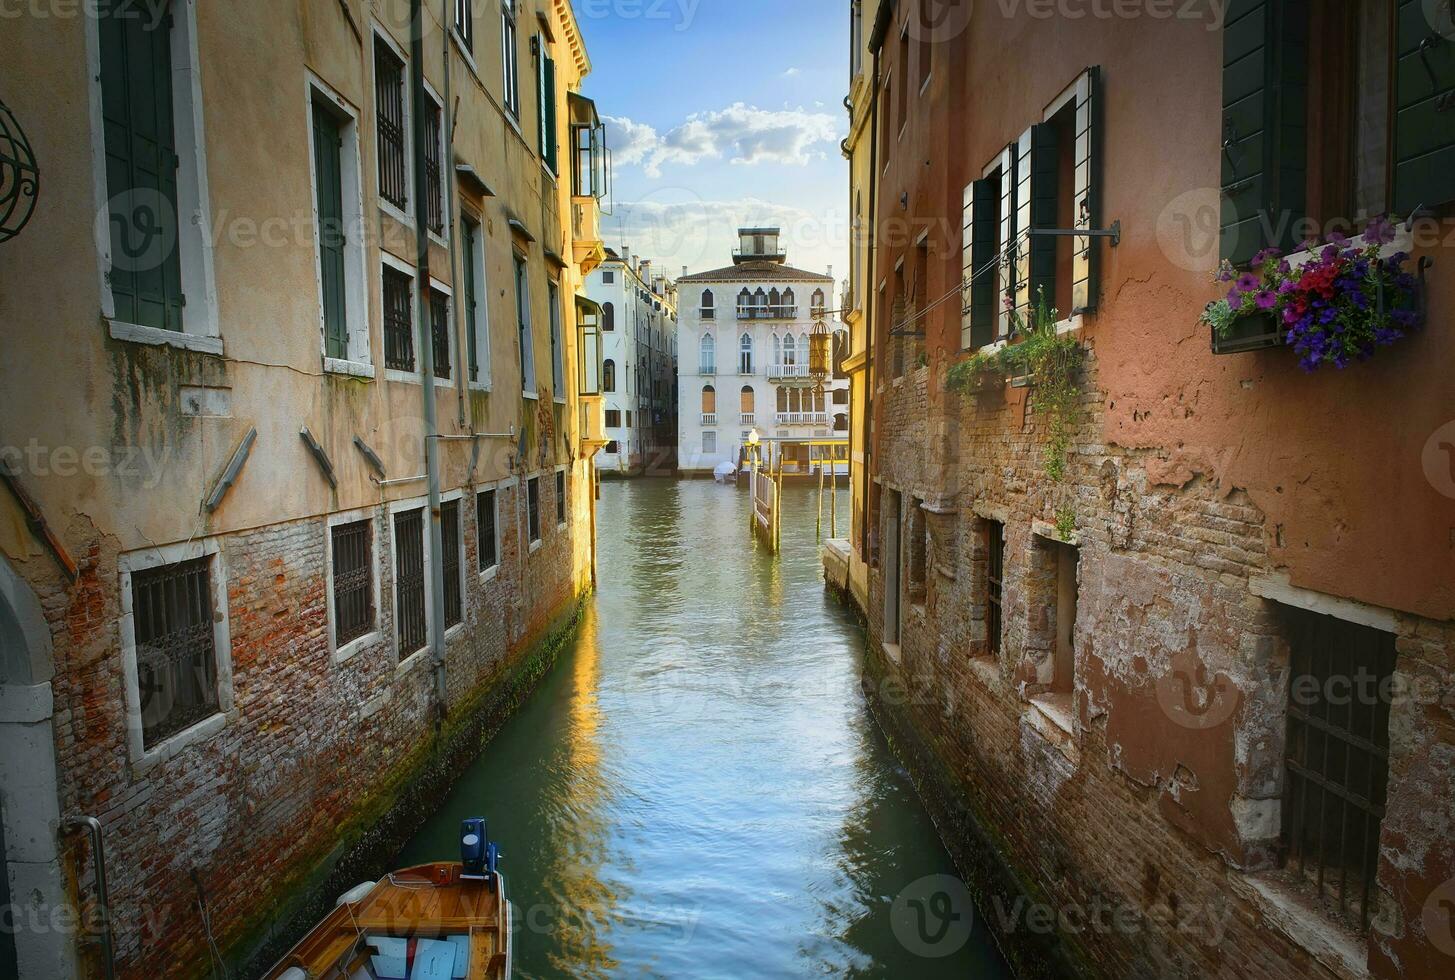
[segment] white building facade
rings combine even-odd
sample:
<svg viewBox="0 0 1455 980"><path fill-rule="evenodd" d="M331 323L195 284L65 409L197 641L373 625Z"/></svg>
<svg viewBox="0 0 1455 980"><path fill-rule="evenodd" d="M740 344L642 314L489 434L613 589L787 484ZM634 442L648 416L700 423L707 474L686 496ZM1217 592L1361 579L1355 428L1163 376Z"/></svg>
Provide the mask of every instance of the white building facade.
<svg viewBox="0 0 1455 980"><path fill-rule="evenodd" d="M808 470L809 448L794 442L848 435L848 380L839 369L843 327L834 316L826 324L834 336L834 370L819 393L809 372L809 351L815 311L828 311L835 284L833 276L790 267L777 228L742 228L731 266L681 277L677 282L682 305L679 326L678 457L680 473L691 476L710 475L723 461L736 465L752 431L756 430L761 440L790 444L786 450L792 469Z"/></svg>
<svg viewBox="0 0 1455 980"><path fill-rule="evenodd" d="M587 278L584 294L601 306L602 380L607 445L596 455L596 468L604 475L640 475L644 473L672 473L675 469L678 317L677 286L648 261L625 250L608 250L606 261Z"/></svg>

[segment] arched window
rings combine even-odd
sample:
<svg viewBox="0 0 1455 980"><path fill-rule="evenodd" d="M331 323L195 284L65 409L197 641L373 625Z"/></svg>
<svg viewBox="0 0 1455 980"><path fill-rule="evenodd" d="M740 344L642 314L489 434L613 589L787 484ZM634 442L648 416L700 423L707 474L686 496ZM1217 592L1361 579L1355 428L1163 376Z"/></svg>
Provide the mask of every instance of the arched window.
<svg viewBox="0 0 1455 980"><path fill-rule="evenodd" d="M755 393L752 385L744 385L741 390L740 395L740 412L745 415L752 415L755 410Z"/></svg>
<svg viewBox="0 0 1455 980"><path fill-rule="evenodd" d="M716 414L715 388L711 385L705 385L702 390L701 408L703 415Z"/></svg>
<svg viewBox="0 0 1455 980"><path fill-rule="evenodd" d="M745 332L740 337L740 357L739 374L753 375L753 342L749 333Z"/></svg>
<svg viewBox="0 0 1455 980"><path fill-rule="evenodd" d="M848 430L848 420L847 415L840 413L835 415L833 428L837 432L844 432Z"/></svg>
<svg viewBox="0 0 1455 980"><path fill-rule="evenodd" d="M767 316L769 301L768 295L762 287L759 287L754 295L754 304L758 310L757 316Z"/></svg>
<svg viewBox="0 0 1455 980"><path fill-rule="evenodd" d="M772 337L772 349L773 365L776 367L782 365L782 343L778 335L775 332Z"/></svg>
<svg viewBox="0 0 1455 980"><path fill-rule="evenodd" d="M781 311L780 315L785 318L792 318L796 316L796 299L793 289L790 287L784 290L781 299Z"/></svg>
<svg viewBox="0 0 1455 980"><path fill-rule="evenodd" d="M797 364L796 347L793 333L788 333L784 339L783 344L783 358L781 363L786 366L792 366Z"/></svg>
<svg viewBox="0 0 1455 980"><path fill-rule="evenodd" d="M746 318L751 316L750 308L752 304L752 295L745 286L738 295L737 305L739 318Z"/></svg>
<svg viewBox="0 0 1455 980"><path fill-rule="evenodd" d="M816 289L811 298L811 307L814 312L825 311L825 292L821 289Z"/></svg>
<svg viewBox="0 0 1455 980"><path fill-rule="evenodd" d="M699 374L715 374L715 342L713 336L709 334L702 337L700 343L700 367Z"/></svg>
<svg viewBox="0 0 1455 980"><path fill-rule="evenodd" d="M707 320L711 320L715 318L714 296L710 289L705 289L702 294L700 310L702 319Z"/></svg>
<svg viewBox="0 0 1455 980"><path fill-rule="evenodd" d="M604 392L614 393L616 390L616 366L613 359L606 359L603 363L603 376L602 386Z"/></svg>
<svg viewBox="0 0 1455 980"><path fill-rule="evenodd" d="M809 334L805 333L798 337L798 356L797 363L801 365L808 365L810 362L809 350L810 344Z"/></svg>
<svg viewBox="0 0 1455 980"><path fill-rule="evenodd" d="M775 286L770 292L768 302L770 312L769 315L773 317L781 316L781 295Z"/></svg>
<svg viewBox="0 0 1455 980"><path fill-rule="evenodd" d="M790 411L788 398L790 389L781 385L777 390L777 409L779 413L786 413Z"/></svg>
<svg viewBox="0 0 1455 980"><path fill-rule="evenodd" d="M602 308L602 328L604 332L613 332L615 328L615 310L613 302L606 302Z"/></svg>

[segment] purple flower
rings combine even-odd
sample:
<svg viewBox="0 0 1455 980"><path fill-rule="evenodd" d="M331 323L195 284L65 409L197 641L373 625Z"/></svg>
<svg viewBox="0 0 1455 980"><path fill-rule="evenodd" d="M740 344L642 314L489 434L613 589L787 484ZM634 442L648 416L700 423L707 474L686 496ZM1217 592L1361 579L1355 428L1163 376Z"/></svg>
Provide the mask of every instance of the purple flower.
<svg viewBox="0 0 1455 980"><path fill-rule="evenodd" d="M1263 290L1257 294L1256 301L1259 308L1265 310L1271 310L1275 307L1277 300L1275 293L1269 290Z"/></svg>
<svg viewBox="0 0 1455 980"><path fill-rule="evenodd" d="M1227 293L1227 300L1230 306L1236 309L1240 307L1243 301L1243 293L1235 286Z"/></svg>
<svg viewBox="0 0 1455 980"><path fill-rule="evenodd" d="M1336 230L1329 235L1328 239L1331 244L1341 248L1349 245L1350 241L1348 237L1340 230Z"/></svg>
<svg viewBox="0 0 1455 980"><path fill-rule="evenodd" d="M1259 290L1260 286L1260 282L1259 278L1251 273L1244 272L1237 280L1237 288L1243 292L1255 292Z"/></svg>
<svg viewBox="0 0 1455 980"><path fill-rule="evenodd" d="M1381 215L1370 222L1365 232L1365 240L1369 242L1382 245L1393 241L1395 236L1395 228L1386 216Z"/></svg>

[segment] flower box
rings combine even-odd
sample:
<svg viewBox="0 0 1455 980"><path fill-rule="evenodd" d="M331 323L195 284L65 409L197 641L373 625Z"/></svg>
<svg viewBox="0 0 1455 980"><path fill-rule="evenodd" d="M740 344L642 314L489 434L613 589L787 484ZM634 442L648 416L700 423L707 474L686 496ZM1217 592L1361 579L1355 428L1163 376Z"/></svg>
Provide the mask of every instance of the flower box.
<svg viewBox="0 0 1455 980"><path fill-rule="evenodd" d="M1247 314L1236 318L1228 329L1220 337L1217 330L1210 331L1213 354L1234 354L1280 346L1284 345L1286 335L1275 313L1267 311Z"/></svg>

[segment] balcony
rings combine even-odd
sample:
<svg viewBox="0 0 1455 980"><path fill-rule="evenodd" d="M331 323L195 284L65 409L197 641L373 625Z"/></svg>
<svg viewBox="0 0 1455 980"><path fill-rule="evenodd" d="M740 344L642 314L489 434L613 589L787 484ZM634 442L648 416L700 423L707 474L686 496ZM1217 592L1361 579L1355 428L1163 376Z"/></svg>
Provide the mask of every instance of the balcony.
<svg viewBox="0 0 1455 980"><path fill-rule="evenodd" d="M741 413L739 417L739 425L753 426L755 423L756 418L755 413Z"/></svg>
<svg viewBox="0 0 1455 980"><path fill-rule="evenodd" d="M828 421L828 416L826 412L779 412L776 416L777 425L825 425Z"/></svg>
<svg viewBox="0 0 1455 980"><path fill-rule="evenodd" d="M574 261L580 265L583 275L588 274L605 260L605 248L600 236L600 202L593 197L579 197L572 197L572 247Z"/></svg>
<svg viewBox="0 0 1455 980"><path fill-rule="evenodd" d="M701 426L716 426L718 423L717 413L702 413L701 418Z"/></svg>
<svg viewBox="0 0 1455 980"><path fill-rule="evenodd" d="M768 369L768 378L773 379L810 379L809 365L805 364L771 364Z"/></svg>
<svg viewBox="0 0 1455 980"><path fill-rule="evenodd" d="M797 319L798 305L780 305L774 306L739 306L736 310L738 320L786 320Z"/></svg>
<svg viewBox="0 0 1455 980"><path fill-rule="evenodd" d="M733 257L736 264L747 261L757 261L764 260L778 262L786 262L786 249L764 246L762 247L746 248L738 247L733 249Z"/></svg>
<svg viewBox="0 0 1455 980"><path fill-rule="evenodd" d="M714 362L700 364L698 372L699 375L710 376L716 376L716 369L715 362Z"/></svg>

